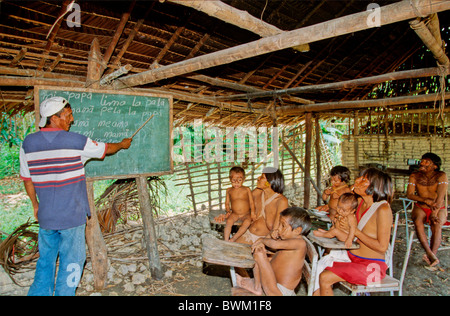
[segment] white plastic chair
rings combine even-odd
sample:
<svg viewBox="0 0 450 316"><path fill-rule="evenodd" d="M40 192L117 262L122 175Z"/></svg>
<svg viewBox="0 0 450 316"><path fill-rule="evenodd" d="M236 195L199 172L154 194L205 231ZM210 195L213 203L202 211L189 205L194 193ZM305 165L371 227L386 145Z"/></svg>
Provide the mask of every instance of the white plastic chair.
<svg viewBox="0 0 450 316"><path fill-rule="evenodd" d="M414 207L414 203L416 202L407 198L400 198L403 204L403 208L402 211L404 212L406 231L406 239L409 240L409 226L414 226L414 224L412 220L408 218L408 213L411 213ZM429 241L431 238L431 228L429 224L424 224L424 227L427 228L427 235ZM446 250L450 249L450 247L443 247L441 246L438 250L438 251L442 250ZM446 230L450 229L450 226L443 226L441 229ZM447 206L447 197L445 202L446 208ZM417 242L418 239L413 240Z"/></svg>
<svg viewBox="0 0 450 316"><path fill-rule="evenodd" d="M399 296L402 296L402 289L410 254L412 242L413 242L414 232L412 232L410 237L407 241L407 250L404 259L400 279L393 278L393 259L394 249L398 225L399 213L398 211L395 216L393 233L392 233L390 245L390 252L389 259L387 263L389 271L385 278L378 282L371 283L366 286L362 285L357 285L346 282L341 282L339 283L352 292L351 295L355 296L359 293L382 292L390 292L391 296L397 291Z"/></svg>

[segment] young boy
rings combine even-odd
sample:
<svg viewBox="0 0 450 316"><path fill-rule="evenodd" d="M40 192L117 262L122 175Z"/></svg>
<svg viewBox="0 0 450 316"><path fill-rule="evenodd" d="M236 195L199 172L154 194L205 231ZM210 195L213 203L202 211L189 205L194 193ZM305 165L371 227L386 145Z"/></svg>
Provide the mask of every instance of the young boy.
<svg viewBox="0 0 450 316"><path fill-rule="evenodd" d="M307 235L311 227L311 220L307 212L303 208L297 207L289 207L281 212L280 222L277 238L261 238L253 244L252 249L255 261L254 274L254 279L246 278L237 275L237 285L258 295L264 294L271 296L275 295L292 296L296 295L294 290L297 286L301 279L306 251L306 242L301 235ZM265 246L276 251L272 258L268 258Z"/></svg>
<svg viewBox="0 0 450 316"><path fill-rule="evenodd" d="M245 179L245 172L243 168L237 166L230 169L229 177L233 187L228 188L226 192L226 199L225 203L226 211L226 223L224 231L224 240L233 242L237 240L240 236L244 234L247 229L256 218L255 208L251 190L247 187L242 185ZM238 220L242 220L242 224L234 236L230 240L230 235L233 224Z"/></svg>
<svg viewBox="0 0 450 316"><path fill-rule="evenodd" d="M358 206L358 202L356 196L352 193L345 193L340 196L338 200L337 211L336 215L333 221L333 226L327 231L320 229L313 231L314 236L330 238L337 237L338 235L343 236L346 234L345 247L347 248L351 247L354 238L357 225L357 220L355 214L356 209ZM348 234L340 229L340 225L339 224L340 220L346 220L348 223L350 229Z"/></svg>
<svg viewBox="0 0 450 316"><path fill-rule="evenodd" d="M329 198L328 204L320 206L315 209L322 211L328 211L330 219L333 220L336 213L336 210L339 197L343 194L351 191L348 183L350 179L350 171L347 167L341 166L336 166L331 169L330 173L331 179L331 186L324 190L322 197L323 200L327 200Z"/></svg>

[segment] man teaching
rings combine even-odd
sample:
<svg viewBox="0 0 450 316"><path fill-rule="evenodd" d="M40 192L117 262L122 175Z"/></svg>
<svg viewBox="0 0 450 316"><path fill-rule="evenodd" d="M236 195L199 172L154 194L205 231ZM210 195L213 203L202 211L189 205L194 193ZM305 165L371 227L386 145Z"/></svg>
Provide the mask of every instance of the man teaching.
<svg viewBox="0 0 450 316"><path fill-rule="evenodd" d="M37 263L34 281L27 295L49 296L54 295L73 296L80 280L86 258L85 235L86 217L90 215L86 186L84 163L90 158L100 158L130 147L132 139L127 137L119 143L103 143L94 141L87 137L80 134L69 132L70 127L74 120L71 107L68 101L61 97L51 97L40 104L41 119L39 123L40 131L29 135L25 139L20 150L20 176L24 183L25 189L32 203L35 218L39 221L38 247L40 256ZM59 267L55 285L56 261L59 255Z"/></svg>
<svg viewBox="0 0 450 316"><path fill-rule="evenodd" d="M447 207L446 198L448 185L448 181L446 173L440 170L441 163L441 158L437 155L433 153L427 153L423 155L417 172L413 172L410 176L407 191L407 198L416 201L411 215L413 220L418 238L425 251L423 260L431 266L439 265L439 261L436 255L442 239L442 227L447 221ZM424 224L430 224L432 234L430 244L428 242Z"/></svg>

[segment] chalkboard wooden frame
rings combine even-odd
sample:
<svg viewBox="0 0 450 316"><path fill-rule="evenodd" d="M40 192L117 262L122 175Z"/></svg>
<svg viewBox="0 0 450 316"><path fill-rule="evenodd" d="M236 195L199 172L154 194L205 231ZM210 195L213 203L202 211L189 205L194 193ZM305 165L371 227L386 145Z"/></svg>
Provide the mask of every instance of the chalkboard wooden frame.
<svg viewBox="0 0 450 316"><path fill-rule="evenodd" d="M112 95L138 97L167 99L169 104L168 115L168 134L167 136L169 144L168 157L164 157L168 160L168 170L161 170L149 172L132 172L125 174L112 174L91 176L86 171L86 177L90 180L119 179L141 177L156 176L174 173L173 172L173 161L172 157L173 145L172 137L173 119L172 110L173 112L173 98L171 95L136 92L109 90L90 89L66 87L48 86L35 86L34 93L35 108L36 130L40 130L38 125L40 118L39 110L40 100L40 94L43 90L80 93L104 94L109 96ZM145 129L145 127L150 126L155 118L154 116L150 122L135 136L135 140ZM77 107L77 102L69 101L73 109ZM74 119L76 120L80 113L74 113ZM126 137L130 137L134 130L132 130ZM72 127L70 131L76 131ZM133 148L133 142L132 145L129 150ZM146 116L143 121L148 118ZM125 137L121 137L119 141ZM138 123L141 125L142 121Z"/></svg>

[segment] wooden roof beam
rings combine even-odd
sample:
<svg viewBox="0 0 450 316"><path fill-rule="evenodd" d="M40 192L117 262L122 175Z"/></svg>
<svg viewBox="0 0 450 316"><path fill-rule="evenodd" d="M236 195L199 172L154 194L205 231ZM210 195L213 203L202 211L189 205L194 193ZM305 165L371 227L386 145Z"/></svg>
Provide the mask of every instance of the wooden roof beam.
<svg viewBox="0 0 450 316"><path fill-rule="evenodd" d="M124 77L119 81L114 82L113 87L117 89L142 85L200 70L209 68L273 52L307 43L310 43L371 28L367 24L367 20L373 12L367 11L362 12L342 17L295 30L264 38L245 44L240 45L212 53L137 74ZM433 13L450 10L450 1L434 0L417 0L415 9L409 0L405 0L400 2L384 6L380 8L380 26L386 25L414 18L416 17L416 11L423 15L429 15Z"/></svg>
<svg viewBox="0 0 450 316"><path fill-rule="evenodd" d="M56 21L51 30L50 34L48 34L48 40L45 46L43 56L41 59L37 68L37 70L42 70L44 66L46 60L52 46L55 40L57 34L61 25L62 21L61 17L65 15L68 11L68 7L71 3L71 1L69 0L65 0L62 4L61 9L58 15L58 17Z"/></svg>
<svg viewBox="0 0 450 316"><path fill-rule="evenodd" d="M14 58L8 66L12 68L18 65L25 56L25 55L27 52L27 48L23 47L19 52Z"/></svg>
<svg viewBox="0 0 450 316"><path fill-rule="evenodd" d="M450 61L443 48L443 44L439 35L436 39L430 30L425 24L423 20L419 19L414 20L409 22L411 27L431 52L437 61L438 65L442 66L448 69L450 65Z"/></svg>
<svg viewBox="0 0 450 316"><path fill-rule="evenodd" d="M251 15L246 11L240 10L220 1L177 0L167 0L167 1L192 8L207 14L213 17L221 20L225 22L250 31L263 37L273 36L284 32L284 31L271 24L265 22L261 19L259 19ZM306 43L294 48L304 53L305 52L309 51L309 45Z"/></svg>
<svg viewBox="0 0 450 316"><path fill-rule="evenodd" d="M387 81L436 76L440 74L439 69L435 67L433 68L418 69L394 72L381 75L363 78L344 81L339 82L305 86L272 91L268 91L228 96L216 97L216 99L222 101L229 100L268 97L272 97L278 95L302 93L322 92L323 91L346 89L365 85L382 83ZM450 70L447 70L447 74L449 74Z"/></svg>
<svg viewBox="0 0 450 316"><path fill-rule="evenodd" d="M433 102L438 98L442 98L441 94L429 94L425 95L421 95L398 97L379 99L362 100L319 103L311 105L303 105L294 107L290 106L281 107L277 108L277 112L281 115L296 115L307 112L314 112L347 109L372 108L375 107L384 107L394 105L398 105L418 103ZM450 99L450 93L446 93L443 98L446 100Z"/></svg>

